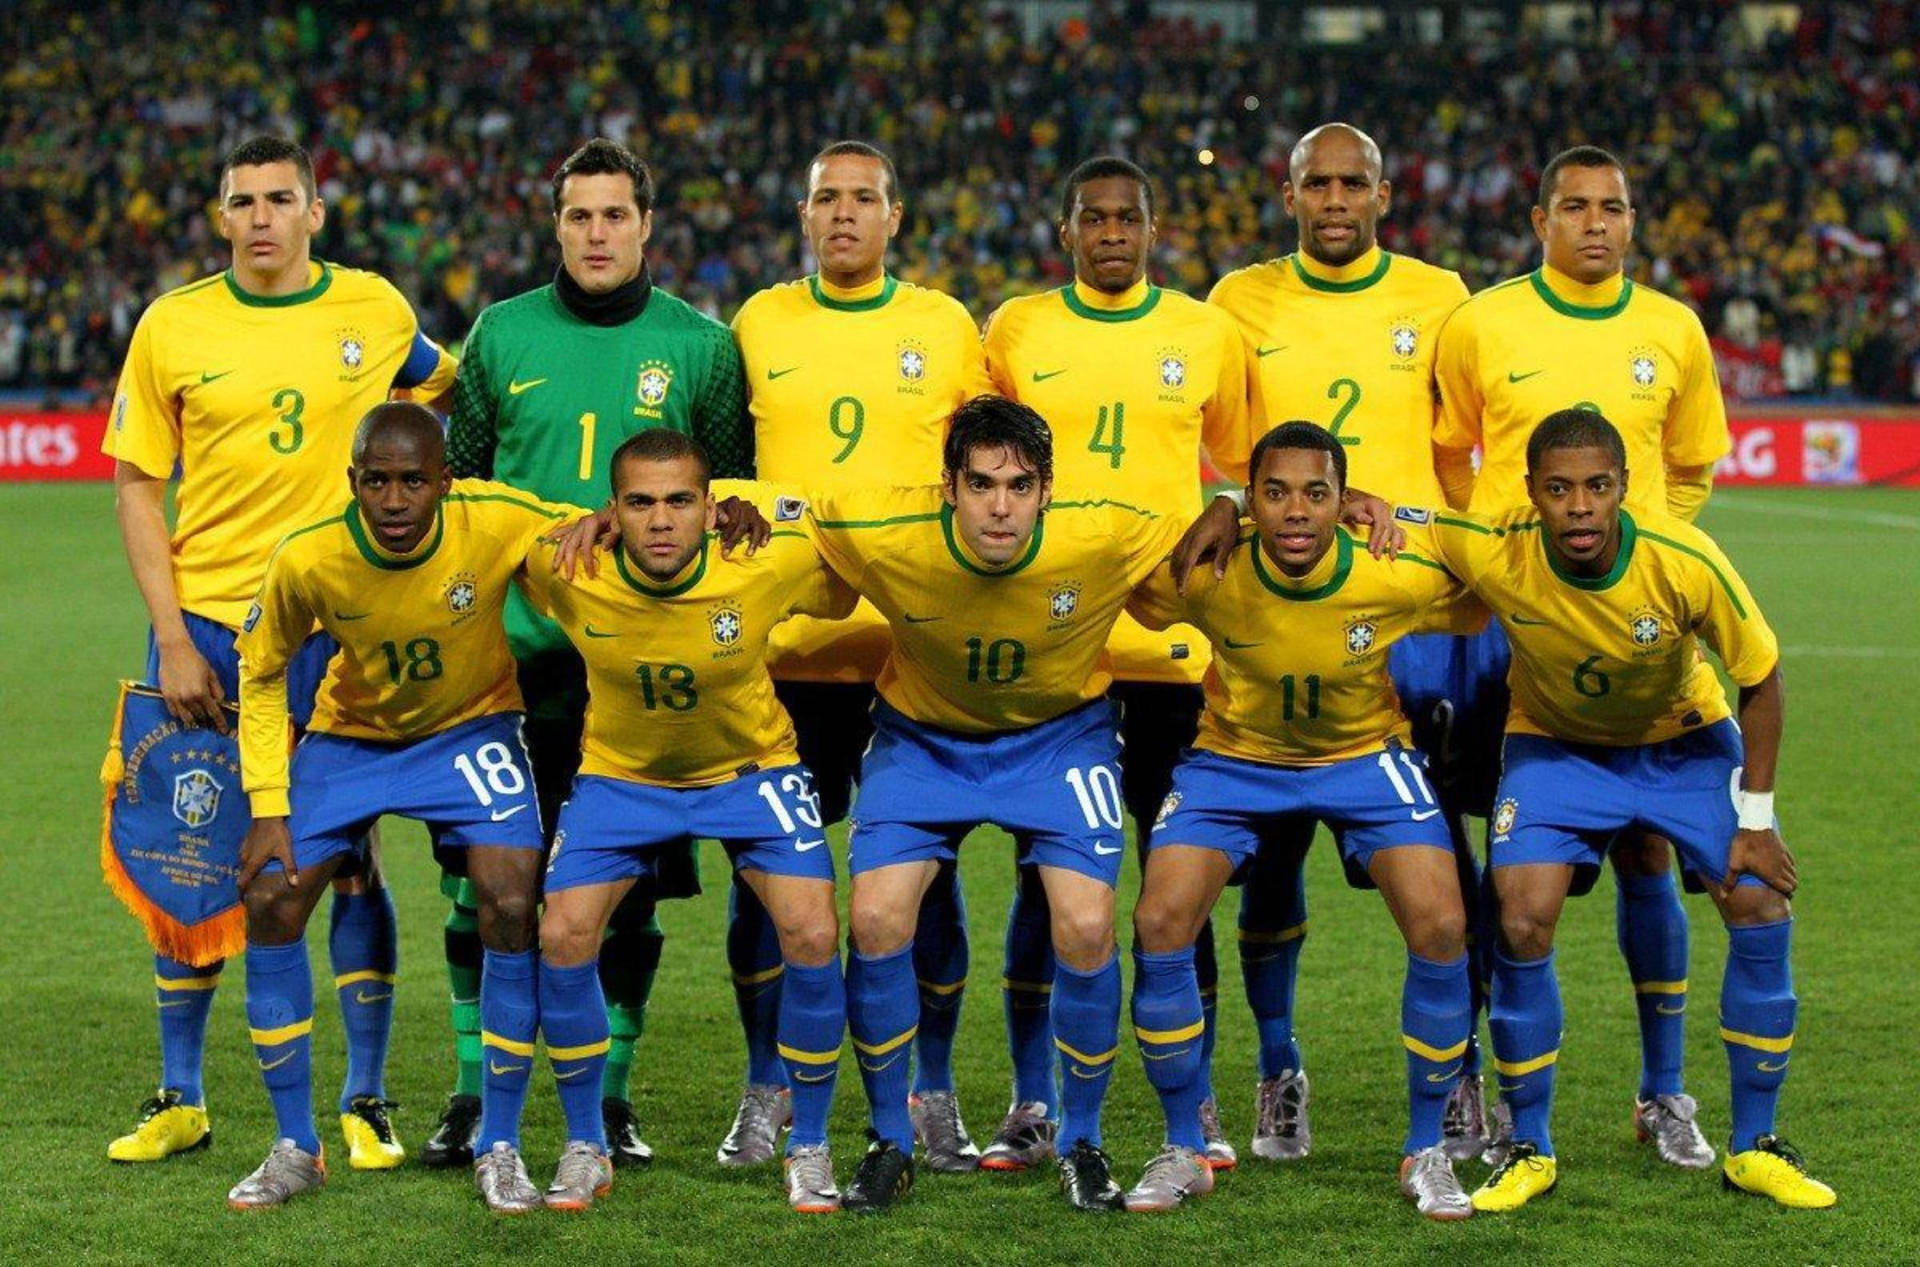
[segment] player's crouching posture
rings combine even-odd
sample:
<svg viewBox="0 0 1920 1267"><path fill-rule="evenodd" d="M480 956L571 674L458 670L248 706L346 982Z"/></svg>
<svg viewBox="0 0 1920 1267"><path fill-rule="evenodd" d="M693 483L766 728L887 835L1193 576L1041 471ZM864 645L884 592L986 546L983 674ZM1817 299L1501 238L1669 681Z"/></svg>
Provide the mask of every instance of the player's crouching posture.
<svg viewBox="0 0 1920 1267"><path fill-rule="evenodd" d="M775 625L797 614L833 619L851 612L856 596L825 566L808 533L783 525L757 553L728 559L711 545L715 513L706 454L696 441L678 431L650 428L626 440L612 457L613 515L622 536L611 564L568 583L537 563L527 569L525 587L534 605L557 622L585 659L590 700L580 772L560 813L545 881L546 907L541 923L540 1014L570 1139L546 1202L550 1208L584 1209L611 1184L599 1097L610 1032L595 964L610 912L666 846L694 838L717 838L774 922L784 968L776 1037L791 1085L793 1119L785 1166L790 1205L800 1212L825 1213L840 1208L825 1134L845 1026L845 990L839 963L833 865L811 776L798 759L792 722L776 697L767 666L767 641Z"/></svg>
<svg viewBox="0 0 1920 1267"><path fill-rule="evenodd" d="M1198 741L1178 766L1154 831L1135 921L1134 1025L1148 1076L1165 1108L1168 1143L1126 1198L1129 1210L1162 1211L1213 1188L1201 1116L1203 1006L1195 971L1195 938L1227 882L1260 866L1295 870L1320 821L1335 834L1351 883L1379 888L1408 945L1401 1014L1411 1118L1400 1172L1402 1189L1428 1218L1461 1219L1473 1211L1441 1145L1442 1116L1471 1034L1464 912L1449 833L1389 677L1388 649L1409 633L1470 633L1488 619L1485 609L1432 559L1423 531L1414 528L1396 561L1374 558L1338 525L1347 457L1337 437L1311 422L1276 426L1253 447L1249 495L1252 525L1235 543L1224 577L1203 569L1183 597L1169 566L1137 591L1129 607L1150 629L1189 620L1214 647Z"/></svg>
<svg viewBox="0 0 1920 1267"><path fill-rule="evenodd" d="M484 482L449 479L439 420L420 405L389 403L369 410L356 431L348 477L354 499L341 514L291 534L276 551L239 641L243 775L255 819L243 849L241 879L247 919L246 1002L249 1025L281 1137L263 1164L228 1194L234 1208L272 1207L325 1182L324 1158L312 1120L310 1049L314 995L303 934L312 909L341 863L380 815L393 812L426 822L442 847L463 848L480 898L480 931L485 950L481 1004L489 1058L481 1139L506 1151L518 1166L517 1133L537 1024L533 935L541 839L538 808L520 733L521 702L500 619L508 585L536 538L562 524L568 511ZM309 732L288 764L287 667L316 622L341 645L323 682Z"/></svg>
<svg viewBox="0 0 1920 1267"><path fill-rule="evenodd" d="M1501 921L1490 1021L1502 1094L1514 1116L1514 1149L1472 1198L1480 1211L1511 1211L1554 1188L1558 1165L1549 1125L1563 1017L1552 955L1554 931L1567 896L1590 888L1610 838L1629 828L1657 832L1675 841L1685 867L1706 883L1728 929L1729 945L1720 1004L1720 1029L1730 1064L1733 1125L1722 1173L1728 1185L1800 1209L1831 1206L1834 1191L1807 1175L1802 1157L1775 1134L1774 1117L1793 1039L1796 1007L1788 958L1796 867L1777 830L1771 805L1784 711L1777 642L1748 590L1718 547L1696 528L1656 511L1630 514L1621 507L1629 479L1621 435L1596 411L1573 409L1551 414L1533 431L1525 451L1530 507L1485 519L1438 516L1433 536L1440 560L1498 614L1513 645L1513 700L1489 844ZM1702 638L1718 654L1739 690L1737 726L1712 670L1698 653Z"/></svg>

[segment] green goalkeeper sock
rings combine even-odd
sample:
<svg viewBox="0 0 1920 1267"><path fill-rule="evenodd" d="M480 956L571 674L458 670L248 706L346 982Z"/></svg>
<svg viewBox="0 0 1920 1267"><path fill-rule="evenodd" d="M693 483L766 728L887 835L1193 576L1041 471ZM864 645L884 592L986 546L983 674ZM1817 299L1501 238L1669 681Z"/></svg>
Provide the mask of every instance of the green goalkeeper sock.
<svg viewBox="0 0 1920 1267"><path fill-rule="evenodd" d="M444 944L451 991L451 1009L457 1067L455 1094L478 1097L482 1086L482 1055L480 1010L481 946L477 931L477 899L469 880L444 875L441 882L442 892L453 900L445 923Z"/></svg>

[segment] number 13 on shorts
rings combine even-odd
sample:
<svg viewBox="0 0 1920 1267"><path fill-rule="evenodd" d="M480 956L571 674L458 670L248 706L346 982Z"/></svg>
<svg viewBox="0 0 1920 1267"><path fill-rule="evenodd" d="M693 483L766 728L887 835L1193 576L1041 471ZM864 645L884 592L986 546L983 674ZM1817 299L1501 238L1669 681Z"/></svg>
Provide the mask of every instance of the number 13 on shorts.
<svg viewBox="0 0 1920 1267"><path fill-rule="evenodd" d="M793 770L776 777L770 776L760 781L757 791L778 824L782 835L797 836L803 827L818 831L823 825L818 796L813 789L811 775L802 770Z"/></svg>

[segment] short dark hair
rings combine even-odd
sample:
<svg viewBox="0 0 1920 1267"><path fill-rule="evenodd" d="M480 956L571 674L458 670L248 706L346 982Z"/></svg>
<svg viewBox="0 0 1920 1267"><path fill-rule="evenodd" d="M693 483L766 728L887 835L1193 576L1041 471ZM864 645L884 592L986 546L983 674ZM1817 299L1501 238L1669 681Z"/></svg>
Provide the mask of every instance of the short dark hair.
<svg viewBox="0 0 1920 1267"><path fill-rule="evenodd" d="M1560 174L1565 168L1572 167L1590 169L1611 167L1621 173L1623 184L1628 182L1624 163L1609 151L1593 145L1579 145L1563 151L1553 157L1541 172L1536 204L1543 210L1550 208Z"/></svg>
<svg viewBox="0 0 1920 1267"><path fill-rule="evenodd" d="M1050 481L1053 474L1053 442L1049 426L1036 410L1003 396L984 394L964 402L952 413L943 452L943 467L951 477L964 471L969 453L978 448L1007 448L1043 481Z"/></svg>
<svg viewBox="0 0 1920 1267"><path fill-rule="evenodd" d="M627 174L631 180L634 199L640 212L647 213L653 208L654 186L649 169L630 148L608 138L596 137L577 149L566 158L554 173L551 184L552 209L556 215L560 212L564 182L572 175Z"/></svg>
<svg viewBox="0 0 1920 1267"><path fill-rule="evenodd" d="M640 430L620 444L611 456L609 467L609 487L617 491L619 485L619 470L628 459L646 462L668 462L686 458L694 459L698 472L698 481L703 492L708 488L711 477L711 463L705 448L690 435L667 427L653 427Z"/></svg>
<svg viewBox="0 0 1920 1267"><path fill-rule="evenodd" d="M1061 219L1063 223L1071 219L1075 200L1082 185L1094 180L1119 177L1135 180L1142 189L1149 218L1154 214L1154 195L1152 183L1146 172L1136 164L1125 158L1112 155L1102 155L1085 160L1070 173L1062 190Z"/></svg>
<svg viewBox="0 0 1920 1267"><path fill-rule="evenodd" d="M223 200L228 175L237 167L265 165L284 162L294 164L300 183L309 201L317 199L317 188L311 159L306 149L291 141L274 135L257 135L242 142L228 153L222 165L220 183Z"/></svg>
<svg viewBox="0 0 1920 1267"><path fill-rule="evenodd" d="M402 435L421 446L422 456L436 462L445 462L445 430L439 416L421 404L407 401L384 401L370 408L356 426L351 449L351 460L357 465L364 460L367 449L377 440L392 435Z"/></svg>
<svg viewBox="0 0 1920 1267"><path fill-rule="evenodd" d="M1626 466L1625 447L1619 432L1602 414L1593 409L1576 407L1561 410L1549 415L1538 424L1529 437L1526 450L1526 465L1529 476L1533 475L1547 451L1574 448L1601 448L1623 471Z"/></svg>
<svg viewBox="0 0 1920 1267"><path fill-rule="evenodd" d="M1310 421L1292 420L1275 426L1261 437L1253 447L1248 468L1250 483L1258 479L1261 466L1267 454L1279 450L1316 450L1331 454L1338 489L1344 493L1347 486L1347 457L1344 447L1330 431Z"/></svg>
<svg viewBox="0 0 1920 1267"><path fill-rule="evenodd" d="M884 194L890 204L901 202L901 190L896 168L890 157L876 146L863 141L847 139L831 143L814 155L807 165L809 184L813 167L835 156L856 156L874 159L881 164L885 178Z"/></svg>

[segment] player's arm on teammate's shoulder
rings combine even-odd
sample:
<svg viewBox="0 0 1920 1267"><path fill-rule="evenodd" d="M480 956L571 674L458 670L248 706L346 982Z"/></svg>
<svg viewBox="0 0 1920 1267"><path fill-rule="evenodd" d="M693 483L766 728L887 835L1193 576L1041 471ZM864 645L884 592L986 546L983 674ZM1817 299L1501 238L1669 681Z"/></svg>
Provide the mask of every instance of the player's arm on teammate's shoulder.
<svg viewBox="0 0 1920 1267"><path fill-rule="evenodd" d="M1127 601L1126 611L1143 626L1151 630L1162 630L1185 620L1189 605L1195 602L1215 583L1207 573L1194 582L1191 595L1185 593L1175 579L1172 560L1170 556L1134 588Z"/></svg>
<svg viewBox="0 0 1920 1267"><path fill-rule="evenodd" d="M1425 508L1401 507L1395 510L1395 520L1403 526L1405 541L1393 564L1395 572L1417 602L1414 631L1468 635L1480 633L1491 619L1491 611L1472 589L1446 566L1433 527L1434 511Z"/></svg>
<svg viewBox="0 0 1920 1267"><path fill-rule="evenodd" d="M485 314L470 331L463 347L452 389L452 400L448 416L447 458L449 469L458 478L489 478L493 475L494 457L498 441L498 409L497 390L491 382L484 350Z"/></svg>
<svg viewBox="0 0 1920 1267"><path fill-rule="evenodd" d="M708 453L714 479L751 479L754 473L754 432L742 355L731 331L715 323L710 335L709 360L692 408L691 432Z"/></svg>

